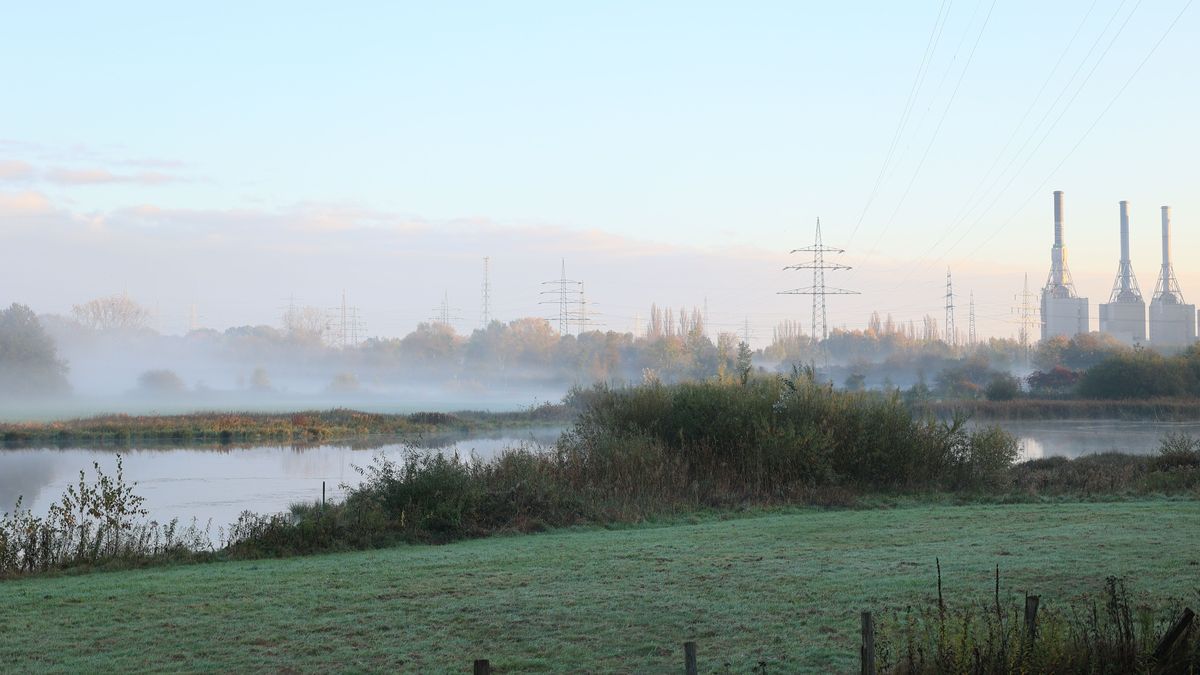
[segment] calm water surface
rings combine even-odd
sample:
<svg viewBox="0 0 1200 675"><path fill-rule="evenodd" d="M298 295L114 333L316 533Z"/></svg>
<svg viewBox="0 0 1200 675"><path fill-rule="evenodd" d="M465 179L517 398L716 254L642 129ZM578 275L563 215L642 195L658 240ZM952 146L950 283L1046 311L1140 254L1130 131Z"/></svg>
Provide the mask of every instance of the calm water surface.
<svg viewBox="0 0 1200 675"><path fill-rule="evenodd" d="M320 499L323 480L330 499L343 496L342 484L357 485L361 478L354 468L369 466L377 453L398 461L409 446L398 440L368 445L269 445L247 448L216 448L120 449L126 480L138 482L135 493L144 497L149 516L163 522L176 518L188 523L195 517L202 525L211 520L212 529L232 523L244 509L265 514L284 511L294 502ZM107 474L115 471L117 450L110 448L0 449L0 512L10 511L20 495L24 497L23 509L31 507L35 514L44 514L51 503L57 501L69 483L77 482L80 469L86 469L89 480L93 477L92 463L97 461ZM561 428L535 428L480 435L432 438L420 443L424 447L434 447L445 454L474 455L486 459L509 447L546 447L556 442Z"/></svg>
<svg viewBox="0 0 1200 675"><path fill-rule="evenodd" d="M136 493L144 497L151 517L164 522L175 517L188 523L194 518L215 528L229 524L244 510L265 513L285 511L292 502L320 499L323 480L330 499L344 495L343 484L356 485L361 478L354 468L368 466L376 454L399 460L408 446L398 440L367 445L269 445L247 448L219 448L121 449L127 481L137 481ZM1106 420L1002 422L998 423L1019 438L1024 458L1059 456L1075 457L1086 454L1111 451L1145 454L1156 452L1161 437L1172 430L1200 436L1200 422L1173 423ZM40 514L59 498L69 482L77 481L79 469L87 469L90 478L92 462L98 462L107 473L115 469L116 450L110 448L34 449L0 449L0 512L11 509L18 496L24 496L24 506ZM421 445L465 457L473 454L486 459L509 447L524 446L535 448L551 446L562 431L558 427L502 431L490 434L429 439Z"/></svg>
<svg viewBox="0 0 1200 675"><path fill-rule="evenodd" d="M1157 452L1161 438L1167 433L1181 432L1200 437L1200 421L1174 422L1108 420L1044 420L1040 421L1004 421L994 422L1019 438L1022 448L1022 457L1026 459L1055 456L1077 457L1083 455L1114 451L1135 454L1151 454Z"/></svg>

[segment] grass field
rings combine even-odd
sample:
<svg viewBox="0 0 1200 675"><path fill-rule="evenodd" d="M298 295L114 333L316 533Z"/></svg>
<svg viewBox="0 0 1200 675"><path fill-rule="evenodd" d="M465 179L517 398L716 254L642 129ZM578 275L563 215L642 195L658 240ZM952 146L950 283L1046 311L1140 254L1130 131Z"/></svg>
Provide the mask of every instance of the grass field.
<svg viewBox="0 0 1200 675"><path fill-rule="evenodd" d="M280 560L207 564L0 582L0 665L12 671L236 670L325 671L330 669L468 672L473 658L489 658L498 671L677 672L682 660L682 641L698 641L702 673L729 665L733 672L748 672L762 660L771 672L849 672L856 665L858 612L932 602L936 595L935 557L941 559L946 597L951 606L990 600L994 567L1000 565L1004 594L1041 593L1044 607L1099 592L1106 575L1127 575L1134 592L1153 597L1194 597L1200 576L1200 501L1147 500L1138 502L954 506L936 505L853 511L804 510L656 527L562 532Z"/></svg>

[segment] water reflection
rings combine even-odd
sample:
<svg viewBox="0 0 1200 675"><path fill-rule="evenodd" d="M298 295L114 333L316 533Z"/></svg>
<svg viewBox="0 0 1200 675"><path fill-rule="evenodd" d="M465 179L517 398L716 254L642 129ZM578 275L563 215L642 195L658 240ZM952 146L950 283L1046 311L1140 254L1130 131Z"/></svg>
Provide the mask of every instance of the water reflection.
<svg viewBox="0 0 1200 675"><path fill-rule="evenodd" d="M331 499L343 496L342 484L358 484L359 476L353 467L369 465L375 452L399 460L407 445L398 439L375 440L333 445L268 445L243 447L103 448L62 448L0 449L0 511L10 510L18 496L24 495L25 505L40 515L85 468L90 476L92 463L97 461L106 472L115 471L115 454L122 453L127 480L138 482L137 493L144 497L152 518L210 521L214 529L234 521L244 509L264 513L284 511L293 502L320 499L322 480ZM1145 454L1155 452L1164 433L1185 432L1200 436L1200 422L1157 422L1104 420L1011 421L998 423L1020 439L1024 458L1071 456L1111 451ZM554 444L562 429L548 428L505 430L486 434L429 436L417 444L466 457L473 453L486 459L511 446L526 445L545 447Z"/></svg>
<svg viewBox="0 0 1200 675"><path fill-rule="evenodd" d="M1152 454L1157 452L1161 438L1168 433L1179 432L1200 436L1200 422L1178 422L1099 420L1045 420L1041 421L1005 421L993 422L1017 436L1022 446L1022 459L1029 459L1053 456L1077 457L1082 455L1114 451L1133 454Z"/></svg>
<svg viewBox="0 0 1200 675"><path fill-rule="evenodd" d="M197 517L202 525L209 520L214 528L232 523L243 510L267 513L283 511L294 502L320 499L323 480L330 499L343 496L342 484L357 484L360 478L354 467L369 465L376 453L398 460L412 441L393 439L335 445L274 445L234 448L40 448L0 450L0 511L10 510L19 496L24 496L24 505L40 515L61 496L68 483L78 480L79 470L86 469L90 480L94 461L107 473L115 472L116 454L121 454L127 481L137 481L136 493L144 497L151 517L164 521L176 518L188 522ZM474 455L486 459L514 446L542 447L554 444L562 430L555 427L504 431L483 435L445 435L418 440L414 444L437 449L444 454Z"/></svg>

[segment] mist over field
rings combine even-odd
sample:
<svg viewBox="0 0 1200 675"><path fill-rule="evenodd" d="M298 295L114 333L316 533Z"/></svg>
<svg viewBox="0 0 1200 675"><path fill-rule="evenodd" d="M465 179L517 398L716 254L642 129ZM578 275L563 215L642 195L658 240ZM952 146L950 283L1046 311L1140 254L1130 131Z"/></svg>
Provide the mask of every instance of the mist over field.
<svg viewBox="0 0 1200 675"><path fill-rule="evenodd" d="M926 316L921 326L872 313L863 329L834 328L825 340L813 341L796 321L780 322L763 348L752 349L741 334L709 329L702 309L649 307L645 327L637 333L598 330L569 320L559 328L541 317L491 322L462 336L447 321L422 322L406 336L359 338L316 307L289 307L275 322L216 330L198 327L181 335L162 334L147 326L151 311L124 294L78 303L70 315L38 315L23 305L13 305L0 316L1 420L51 419L112 413L159 414L230 410L274 412L338 408L380 412L484 410L513 411L560 400L575 387L697 380L735 381L753 372L787 374L800 367L813 367L817 377L841 389L901 392L914 401L933 396L955 399L1011 398L1021 393L1055 397L1071 394L1084 371L1105 361L1149 354L1097 333L1045 340L1035 346L1013 339L988 339L962 345L941 335L936 319Z"/></svg>

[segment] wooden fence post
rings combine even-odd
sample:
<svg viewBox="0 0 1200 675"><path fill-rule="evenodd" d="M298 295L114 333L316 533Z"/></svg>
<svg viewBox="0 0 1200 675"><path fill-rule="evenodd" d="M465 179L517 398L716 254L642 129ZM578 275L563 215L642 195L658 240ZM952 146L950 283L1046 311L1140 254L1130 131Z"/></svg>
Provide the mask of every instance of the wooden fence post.
<svg viewBox="0 0 1200 675"><path fill-rule="evenodd" d="M1027 595L1026 597L1024 618L1027 635L1031 641L1036 638L1037 632L1037 614L1040 600L1040 596L1034 595Z"/></svg>
<svg viewBox="0 0 1200 675"><path fill-rule="evenodd" d="M860 650L861 660L861 671L862 675L876 675L875 656L874 625L871 612L862 612L861 617L861 637L862 641Z"/></svg>
<svg viewBox="0 0 1200 675"><path fill-rule="evenodd" d="M697 666L697 647L695 641L688 641L684 643L685 671L685 675L697 675L698 671Z"/></svg>
<svg viewBox="0 0 1200 675"><path fill-rule="evenodd" d="M489 660L485 659L475 659L473 666L473 675L491 675L492 672Z"/></svg>
<svg viewBox="0 0 1200 675"><path fill-rule="evenodd" d="M1194 618L1194 612L1189 608L1185 608L1180 618L1176 621L1159 642L1155 649L1153 656L1154 660L1160 662L1169 656L1175 644L1190 626Z"/></svg>

